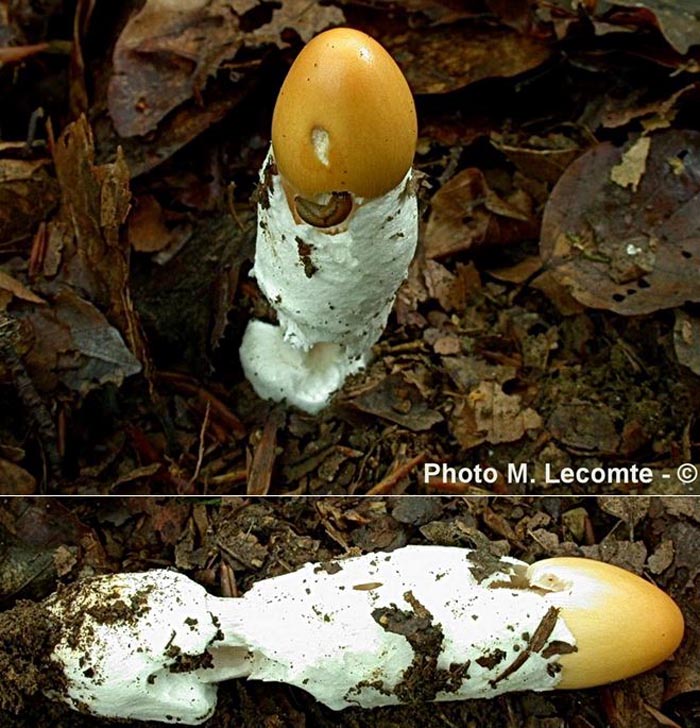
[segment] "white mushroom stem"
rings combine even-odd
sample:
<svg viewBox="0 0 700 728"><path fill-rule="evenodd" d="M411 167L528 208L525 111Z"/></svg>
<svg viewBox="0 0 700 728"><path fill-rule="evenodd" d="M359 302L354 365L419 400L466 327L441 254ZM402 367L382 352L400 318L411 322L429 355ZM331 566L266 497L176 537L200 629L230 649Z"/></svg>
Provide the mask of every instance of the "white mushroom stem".
<svg viewBox="0 0 700 728"><path fill-rule="evenodd" d="M61 637L52 654L67 679L50 694L78 709L103 716L197 724L210 717L216 706L216 682L236 677L289 683L303 689L334 710L355 706L369 707L419 701L490 697L512 690L551 690L561 682L562 661L576 656L578 637L566 622L566 611L587 613L577 597L576 580L558 576L557 568L538 565L535 583L530 583L528 564L457 548L408 545L402 549L306 566L293 573L260 581L240 599L216 598L184 576L165 571L107 576L78 583L50 598L46 604L61 626ZM644 663L647 668L665 658L681 638L676 624L671 635L663 624L642 635L611 634L605 642L617 643L622 654L652 641L668 643L662 652ZM598 604L589 573L584 590L594 622L605 624L605 605ZM675 615L679 611L666 595L637 577L627 575L644 594L649 590ZM646 608L623 589L624 604L614 604L617 631L621 611ZM602 663L598 682L613 680ZM596 664L594 651L584 659ZM579 635L586 631L579 618Z"/></svg>
<svg viewBox="0 0 700 728"><path fill-rule="evenodd" d="M371 200L354 199L353 210L348 218L335 227L321 228L296 220L289 205L280 176L274 172L274 161L271 150L261 173L262 194L258 209L258 227L254 271L260 288L277 313L280 328L277 333L259 322L252 322L245 334L240 354L245 374L261 397L278 401L285 399L310 412L318 411L349 374L365 365L371 347L381 336L392 308L397 290L405 277L416 247L418 219L417 202L410 170L398 185L386 194ZM313 354L319 346L325 349L320 357Z"/></svg>

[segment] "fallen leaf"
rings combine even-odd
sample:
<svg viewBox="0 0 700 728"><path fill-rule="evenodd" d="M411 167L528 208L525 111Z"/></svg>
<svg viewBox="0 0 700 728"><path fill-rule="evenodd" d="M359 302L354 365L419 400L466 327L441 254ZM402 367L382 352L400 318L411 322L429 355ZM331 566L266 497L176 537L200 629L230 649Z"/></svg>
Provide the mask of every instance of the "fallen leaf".
<svg viewBox="0 0 700 728"><path fill-rule="evenodd" d="M134 201L134 205L128 219L128 230L129 240L134 250L147 253L158 252L169 246L173 237L173 233L167 226L165 222L162 208L153 195L142 195Z"/></svg>
<svg viewBox="0 0 700 728"><path fill-rule="evenodd" d="M163 117L187 99L200 92L208 76L216 70L224 59L234 56L241 46L239 16L231 11L231 3L226 0L183 0L175 6L170 0L147 0L143 7L130 18L117 40L113 55L113 74L109 84L108 99L109 112L118 134L123 137L142 136L153 130Z"/></svg>
<svg viewBox="0 0 700 728"><path fill-rule="evenodd" d="M360 411L377 416L400 425L411 431L418 432L428 430L443 420L442 415L435 410L429 408L415 385L407 383L399 373L387 376L371 389L349 400L348 404Z"/></svg>
<svg viewBox="0 0 700 728"><path fill-rule="evenodd" d="M484 27L464 22L429 28L411 29L399 35L378 38L401 67L414 93L419 94L447 93L487 78L512 77L539 66L551 57L552 51L549 45L536 38L502 27Z"/></svg>
<svg viewBox="0 0 700 728"><path fill-rule="evenodd" d="M675 314L675 321L673 335L673 344L679 363L687 367L696 375L700 375L700 319L688 313L682 309L676 309Z"/></svg>
<svg viewBox="0 0 700 728"><path fill-rule="evenodd" d="M650 137L646 136L642 136L628 148L623 154L620 162L611 169L610 179L621 187L630 187L635 193L645 172L647 159L651 143Z"/></svg>
<svg viewBox="0 0 700 728"><path fill-rule="evenodd" d="M303 0L290 0L273 9L270 21L256 28L246 30L244 16L259 5L248 0L183 0L174 6L171 0L148 0L141 9L129 19L118 39L113 53L113 74L109 84L108 99L109 112L117 132L122 137L143 136L154 130L167 115L190 98L199 99L208 79L218 71L223 62L234 58L242 47L270 44L288 45L281 37L284 29L293 28L305 42L325 27L344 23L344 16L340 8L323 6Z"/></svg>
<svg viewBox="0 0 700 728"><path fill-rule="evenodd" d="M120 334L92 304L79 297L69 288L57 295L50 305L17 314L33 330L33 342L25 357L25 363L34 383L43 391L53 391L59 382L75 392L85 393L108 382L120 385L124 378L138 373L142 366L125 345Z"/></svg>
<svg viewBox="0 0 700 728"><path fill-rule="evenodd" d="M553 436L562 443L575 451L609 453L615 453L618 447L620 438L617 432L612 415L607 406L588 402L562 402L556 405L547 422L547 428Z"/></svg>
<svg viewBox="0 0 700 728"><path fill-rule="evenodd" d="M537 227L532 208L532 201L524 191L516 190L505 198L500 196L490 188L482 172L474 168L468 168L458 173L437 191L431 201L431 210L424 236L426 258L440 258L478 246L493 245L506 245L536 236Z"/></svg>
<svg viewBox="0 0 700 728"><path fill-rule="evenodd" d="M47 303L41 298L19 281L0 269L0 289L7 291L17 298L30 302L40 304Z"/></svg>
<svg viewBox="0 0 700 728"><path fill-rule="evenodd" d="M627 525L630 532L630 540L633 540L633 531L637 524L647 517L651 500L647 497L642 497L630 498L626 496L616 497L601 497L598 501L601 510L621 520Z"/></svg>
<svg viewBox="0 0 700 728"><path fill-rule="evenodd" d="M533 409L529 407L523 407L520 396L506 394L498 383L484 381L477 389L472 391L469 396L470 402L475 412L477 424L486 434L487 441L493 444L518 441L528 430L539 429L542 425L542 420L539 414Z"/></svg>
<svg viewBox="0 0 700 728"><path fill-rule="evenodd" d="M566 169L582 152L582 145L570 137L562 134L553 134L541 137L510 134L510 135L492 132L490 136L492 144L517 166L519 171L528 178L539 180L553 185Z"/></svg>
<svg viewBox="0 0 700 728"><path fill-rule="evenodd" d="M60 138L53 142L54 159L62 195L61 207L58 216L49 223L47 259L60 261L59 281L84 292L96 306L105 311L107 318L122 334L133 354L148 368L148 356L139 321L132 304L129 282L129 248L127 236L122 234L122 228L130 208L129 172L120 149L113 163L98 166L94 164L94 143L90 127L84 116L66 127Z"/></svg>
<svg viewBox="0 0 700 728"><path fill-rule="evenodd" d="M700 274L700 133L693 131L666 131L651 137L651 148L646 161L646 168L636 189L623 188L610 180L610 172L622 159L625 152L609 143L600 144L574 162L557 183L545 208L542 226L540 249L543 260L561 285L566 286L577 300L587 306L611 310L624 315L644 314L700 299L700 287L697 282Z"/></svg>
<svg viewBox="0 0 700 728"><path fill-rule="evenodd" d="M18 496L35 495L37 485L36 480L33 476L21 467L7 460L0 458L0 487L4 494Z"/></svg>
<svg viewBox="0 0 700 728"><path fill-rule="evenodd" d="M0 253L5 248L11 249L19 242L29 239L40 221L50 214L57 204L59 197L58 185L46 170L50 160L42 159L32 161L6 158L0 160Z"/></svg>
<svg viewBox="0 0 700 728"><path fill-rule="evenodd" d="M427 260L423 273L426 286L429 296L437 300L444 311L463 311L466 305L467 293L464 278L453 274L445 267L435 260Z"/></svg>
<svg viewBox="0 0 700 728"><path fill-rule="evenodd" d="M686 54L691 46L700 44L700 19L698 15L698 9L697 0L614 0L614 5L633 8L644 8L648 10L654 15L661 31L668 42L681 54Z"/></svg>
<svg viewBox="0 0 700 728"><path fill-rule="evenodd" d="M297 34L305 43L321 31L331 27L345 24L346 20L343 11L339 8L332 5L325 5L305 0L286 0L274 8L270 22L254 29L251 33L252 37L260 43L269 43L284 47L288 44L284 41L285 31L290 30Z"/></svg>

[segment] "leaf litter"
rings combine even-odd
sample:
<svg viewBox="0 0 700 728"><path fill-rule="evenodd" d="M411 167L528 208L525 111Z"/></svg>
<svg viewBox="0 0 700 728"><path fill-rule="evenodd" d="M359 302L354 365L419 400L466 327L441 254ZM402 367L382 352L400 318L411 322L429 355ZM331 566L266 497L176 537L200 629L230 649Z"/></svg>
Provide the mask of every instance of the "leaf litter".
<svg viewBox="0 0 700 728"><path fill-rule="evenodd" d="M12 728L60 726L109 726L112 722L82 715L43 698L40 692L60 678L45 659L56 639L55 630L38 603L60 585L67 587L78 579L123 570L175 567L216 594L234 597L248 591L258 580L286 573L308 562L395 548L410 542L480 549L482 568L504 555L529 561L556 556L592 556L649 577L677 600L686 615L687 637L674 658L648 673L623 682L593 690L511 694L504 698L333 712L315 702L302 690L272 683L229 681L219 687L219 705L207 728L229 725L252 728L261 724L388 728L396 724L433 727L474 723L487 728L546 725L564 728L693 725L700 666L697 647L700 630L698 603L700 512L697 499L663 498L630 499L624 496L591 498L466 498L186 499L125 498L106 500L52 499L49 506L33 499L13 499L0 506L0 521L7 534L1 546L0 597L5 638L0 648L0 663L11 677L0 690L0 718ZM407 635L418 647L413 673L420 677L422 650L436 650L429 618L423 621L418 604ZM664 560L657 556L663 548L671 554ZM422 689L420 679L408 689Z"/></svg>
<svg viewBox="0 0 700 728"><path fill-rule="evenodd" d="M490 487L422 478L426 462L496 469L498 492L694 492L670 474L698 457L697 387L698 133L698 21L688 3L526 2L491 0L457 7L447 0L413 0L409 3L189 1L172 14L157 0L96 11L92 3L48 3L42 15L29 2L17 2L0 13L0 37L17 52L0 70L2 142L0 150L0 316L5 327L0 346L0 458L7 464L4 491L137 494L469 493ZM351 24L376 36L393 52L417 95L421 126L416 165L423 177L422 243L371 365L348 383L328 410L315 418L259 401L243 378L236 353L248 319L275 317L248 273L253 251L256 177L265 154L276 89L303 42L328 26ZM652 487L634 481L556 486L542 478L547 462L559 467L649 465L659 477ZM507 483L508 463L529 463L535 482Z"/></svg>

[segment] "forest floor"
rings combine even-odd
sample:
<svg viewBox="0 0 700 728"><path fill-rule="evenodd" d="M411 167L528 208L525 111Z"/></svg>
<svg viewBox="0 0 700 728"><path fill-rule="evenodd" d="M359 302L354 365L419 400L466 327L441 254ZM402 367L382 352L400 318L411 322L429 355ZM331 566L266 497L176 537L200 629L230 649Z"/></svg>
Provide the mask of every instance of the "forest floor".
<svg viewBox="0 0 700 728"><path fill-rule="evenodd" d="M603 0L345 1L191 0L173 14L171 1L19 0L0 7L0 456L0 495L25 496L0 504L1 673L0 724L21 728L108 726L39 698L47 677L32 669L37 628L22 615L21 600L42 600L60 584L95 574L173 566L217 594L244 593L254 582L324 558L425 542L479 548L528 560L563 554L585 555L619 564L670 591L685 613L688 633L677 656L651 673L617 685L585 691L507 695L494 700L332 713L295 688L232 680L220 688L219 708L206 728L392 728L640 728L700 726L700 516L698 475L700 378L700 20L695 0ZM420 174L421 223L418 250L369 366L348 380L327 409L314 416L260 399L244 378L237 352L250 319L275 320L275 312L250 275L255 249L258 174L270 143L270 123L278 89L299 49L318 32L340 24L364 30L382 43L400 65L415 96L420 129L414 167ZM427 469L434 464L461 470L461 478ZM262 495L334 496L262 500Z"/></svg>
<svg viewBox="0 0 700 728"><path fill-rule="evenodd" d="M199 2L175 16L159 1L116 4L51 0L40 15L29 2L18 2L0 18L3 51L0 162L0 476L3 493L125 494L478 493L695 492L695 472L678 468L697 459L700 356L698 196L700 134L697 117L700 25L690 3L528 2L413 0L407 3ZM256 178L267 150L272 109L280 83L303 42L330 25L345 23L371 33L397 58L415 94L420 124L415 167L421 174L422 221L419 248L371 365L348 381L327 409L315 416L260 400L243 377L237 351L250 318L274 321L274 312L249 274L254 251ZM426 474L426 462L465 468L460 479ZM581 477L556 478L565 467L583 468ZM508 464L527 464L527 477L515 477Z"/></svg>

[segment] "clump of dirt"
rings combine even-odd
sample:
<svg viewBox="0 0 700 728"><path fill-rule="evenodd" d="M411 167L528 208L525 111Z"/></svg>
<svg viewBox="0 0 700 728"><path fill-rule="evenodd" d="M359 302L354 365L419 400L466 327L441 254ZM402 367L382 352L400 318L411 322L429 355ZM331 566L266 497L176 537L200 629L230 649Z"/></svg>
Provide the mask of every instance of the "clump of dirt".
<svg viewBox="0 0 700 728"><path fill-rule="evenodd" d="M54 648L60 637L60 629L44 606L27 601L22 601L9 611L0 613L0 674L4 677L0 682L0 710L15 715L22 713L32 698L48 689L60 690L65 681L63 674L51 657Z"/></svg>
<svg viewBox="0 0 700 728"><path fill-rule="evenodd" d="M418 600L410 590L404 594L404 600L414 608L412 612L402 610L395 606L375 609L372 613L373 619L386 631L404 636L414 650L414 658L393 691L404 703L419 703L434 700L440 692L456 692L468 675L469 661L463 664L451 664L448 670L437 667L443 644L444 636L441 625L433 623L433 616Z"/></svg>

